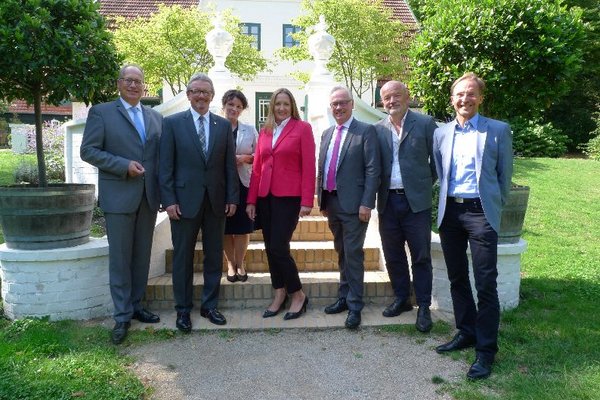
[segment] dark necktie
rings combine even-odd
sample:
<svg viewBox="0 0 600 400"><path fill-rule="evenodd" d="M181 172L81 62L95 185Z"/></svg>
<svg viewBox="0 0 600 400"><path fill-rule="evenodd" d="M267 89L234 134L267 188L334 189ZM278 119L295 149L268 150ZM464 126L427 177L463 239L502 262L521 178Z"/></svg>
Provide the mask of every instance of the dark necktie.
<svg viewBox="0 0 600 400"><path fill-rule="evenodd" d="M336 186L336 170L338 158L339 149L340 147L343 128L343 125L337 127L337 133L335 139L334 145L328 170L327 174L326 183L326 190L331 191L335 190Z"/></svg>

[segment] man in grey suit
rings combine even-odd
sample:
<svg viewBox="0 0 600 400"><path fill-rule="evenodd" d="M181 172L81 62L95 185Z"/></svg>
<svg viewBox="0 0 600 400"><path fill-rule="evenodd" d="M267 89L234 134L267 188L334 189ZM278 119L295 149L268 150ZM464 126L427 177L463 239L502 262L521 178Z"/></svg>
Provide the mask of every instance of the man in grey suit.
<svg viewBox="0 0 600 400"><path fill-rule="evenodd" d="M147 323L159 323L159 316L143 309L141 302L147 283L150 256L157 211L159 207L159 194L157 174L158 149L163 117L157 112L141 104L140 100L144 92L143 71L137 65L126 65L120 71L117 85L121 97L115 101L93 106L89 112L80 149L81 159L98 168L98 202L105 215L109 246L109 272L110 290L114 305L114 318L116 322L112 332L112 341L116 344L122 343L126 336L132 318Z"/></svg>
<svg viewBox="0 0 600 400"><path fill-rule="evenodd" d="M432 188L436 175L432 151L433 133L437 127L432 117L408 110L410 98L408 88L400 81L389 81L381 87L382 104L390 116L376 123L381 159L382 176L377 198L377 207L379 215L379 228L387 269L396 300L382 311L385 317L392 317L413 309L410 300L410 281L409 266L405 247L407 243L410 251L413 283L418 308L415 327L422 332L431 331L432 323L430 312L432 284L431 245L431 224Z"/></svg>
<svg viewBox="0 0 600 400"><path fill-rule="evenodd" d="M160 164L159 175L161 202L170 219L174 252L172 280L177 312L176 327L183 332L189 332L192 328L190 313L192 308L193 284L193 261L197 235L202 229L203 267L204 281L200 314L215 324L224 325L227 320L217 309L223 259L223 240L225 217L234 215L239 198L238 179L235 156L235 144L230 123L226 119L209 112L209 105L214 96L214 87L210 78L204 74L195 74L187 86L187 96L191 105L190 109L165 118L160 145Z"/></svg>
<svg viewBox="0 0 600 400"><path fill-rule="evenodd" d="M439 354L475 346L476 359L467 373L468 379L483 379L488 377L498 349L497 343L500 311L497 289L497 248L501 211L509 194L512 172L512 139L509 124L479 115L478 110L483 100L485 85L482 79L472 73L467 73L455 81L451 89L451 100L456 113L456 119L435 130L433 150L440 186L438 222L442 248L447 268L456 325L458 332L451 341L435 348ZM467 246L470 247L473 272L477 294L477 306L473 297L469 276Z"/></svg>
<svg viewBox="0 0 600 400"><path fill-rule="evenodd" d="M334 236L334 244L338 257L338 264L340 271L340 283L337 302L325 308L325 313L334 314L349 310L345 324L348 329L356 329L361 323L361 311L364 306L363 298L364 274L364 254L363 247L371 211L375 206L375 197L379 182L380 168L379 151L375 128L371 125L360 122L352 117L353 99L348 89L343 87L333 87L330 96L330 104L332 113L337 125L329 128L323 132L319 156L317 185L318 189L318 200L322 214L327 217L329 226Z"/></svg>

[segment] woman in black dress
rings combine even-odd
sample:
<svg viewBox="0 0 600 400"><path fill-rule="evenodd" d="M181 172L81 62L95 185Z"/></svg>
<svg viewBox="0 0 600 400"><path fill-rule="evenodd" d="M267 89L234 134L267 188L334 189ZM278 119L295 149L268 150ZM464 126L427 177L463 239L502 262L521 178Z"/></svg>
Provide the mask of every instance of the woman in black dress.
<svg viewBox="0 0 600 400"><path fill-rule="evenodd" d="M224 241L223 245L228 267L227 278L228 282L246 281L248 277L244 264L244 259L249 242L249 234L254 231L254 223L245 213L248 189L258 134L255 128L251 125L244 124L238 121L239 116L248 105L247 99L240 90L227 90L222 99L222 103L224 115L231 123L234 137L236 141L236 159L239 178L240 198L236 213L226 219Z"/></svg>

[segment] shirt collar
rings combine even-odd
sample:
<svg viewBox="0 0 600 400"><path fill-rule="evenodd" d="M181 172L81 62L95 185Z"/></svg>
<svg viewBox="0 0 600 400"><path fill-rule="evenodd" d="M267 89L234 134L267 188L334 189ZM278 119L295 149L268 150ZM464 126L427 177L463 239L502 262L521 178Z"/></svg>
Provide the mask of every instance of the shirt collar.
<svg viewBox="0 0 600 400"><path fill-rule="evenodd" d="M134 106L129 103L121 97L120 98L120 99L124 107L128 110L131 108L135 108L139 110L140 111L142 111L141 107L141 103L138 102L138 104Z"/></svg>
<svg viewBox="0 0 600 400"><path fill-rule="evenodd" d="M472 129L474 130L477 128L478 124L479 117L479 113L476 113L473 117L465 122L465 128L462 128L459 123L458 120L455 119L456 124L456 128L460 130L464 130L464 131ZM467 128L470 124L471 128Z"/></svg>
<svg viewBox="0 0 600 400"><path fill-rule="evenodd" d="M291 116L284 120L278 125L279 124L275 123L275 129L281 128L282 131L290 120L291 118Z"/></svg>
<svg viewBox="0 0 600 400"><path fill-rule="evenodd" d="M350 126L353 121L354 117L352 115L349 119L342 124L341 125L342 126L346 129L349 129ZM336 125L336 127L339 126L341 126L340 125Z"/></svg>
<svg viewBox="0 0 600 400"><path fill-rule="evenodd" d="M190 106L190 110L192 114L194 122L195 121L197 121L201 114L191 107ZM207 111L206 113L202 115L207 122L209 119L209 117L210 111Z"/></svg>

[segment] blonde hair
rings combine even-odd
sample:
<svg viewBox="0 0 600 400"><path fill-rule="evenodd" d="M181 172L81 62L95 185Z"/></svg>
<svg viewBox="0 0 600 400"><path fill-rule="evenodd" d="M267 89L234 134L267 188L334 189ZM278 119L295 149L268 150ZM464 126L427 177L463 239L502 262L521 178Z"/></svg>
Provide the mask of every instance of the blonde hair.
<svg viewBox="0 0 600 400"><path fill-rule="evenodd" d="M477 85L479 89L480 93L480 95L483 95L485 90L485 82L479 76L472 72L467 72L462 76L454 81L454 82L451 87L450 94L453 95L454 88L458 85L458 83L465 80L469 80L474 81Z"/></svg>
<svg viewBox="0 0 600 400"><path fill-rule="evenodd" d="M299 120L301 119L295 99L291 91L285 88L281 88L274 91L272 95L270 101L268 114L265 123L263 127L266 131L272 132L276 124L275 119L275 101L276 97L280 94L285 94L289 97L291 106L291 118L294 119Z"/></svg>

